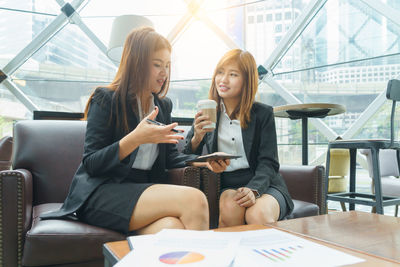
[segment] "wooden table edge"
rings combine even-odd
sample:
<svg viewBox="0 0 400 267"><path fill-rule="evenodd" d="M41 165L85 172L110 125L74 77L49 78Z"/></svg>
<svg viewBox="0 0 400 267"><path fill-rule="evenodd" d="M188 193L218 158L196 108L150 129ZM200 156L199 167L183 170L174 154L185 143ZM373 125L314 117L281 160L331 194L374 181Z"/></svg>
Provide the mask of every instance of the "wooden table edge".
<svg viewBox="0 0 400 267"><path fill-rule="evenodd" d="M268 226L275 229L289 233L303 238L310 239L323 243L325 243L331 245L349 250L365 255L387 261L392 262L396 264L400 264L400 261L396 261L395 259L388 258L378 255L373 254L354 248L350 247L330 241L311 236L282 228L281 228L277 226L270 225L266 225Z"/></svg>

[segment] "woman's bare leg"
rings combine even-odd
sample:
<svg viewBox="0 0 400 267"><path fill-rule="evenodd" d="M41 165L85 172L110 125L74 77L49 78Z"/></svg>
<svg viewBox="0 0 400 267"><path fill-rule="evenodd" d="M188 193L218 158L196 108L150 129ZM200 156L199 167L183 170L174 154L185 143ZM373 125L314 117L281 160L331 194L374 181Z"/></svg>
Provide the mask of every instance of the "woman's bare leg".
<svg viewBox="0 0 400 267"><path fill-rule="evenodd" d="M239 225L243 225L245 222L244 217L245 213L245 209L244 207L240 207L237 203L233 198L236 194L236 190L230 189L224 191L221 195L219 204L220 208L219 227L225 227Z"/></svg>
<svg viewBox="0 0 400 267"><path fill-rule="evenodd" d="M145 227L151 227L154 223L154 230L158 231L164 228L170 228L171 220L162 218L169 217L177 218L185 229L200 230L205 230L209 228L209 218L208 203L204 194L199 190L191 187L165 184L156 184L147 188L140 197L135 207L130 222L129 227L129 231L141 229ZM175 221L172 223L175 224L180 228L182 228L180 224ZM145 229L142 231L150 232Z"/></svg>
<svg viewBox="0 0 400 267"><path fill-rule="evenodd" d="M280 209L278 201L272 196L267 194L263 194L260 198L256 199L256 203L252 206L246 209L245 215L245 219L247 224L260 224L262 225L268 223L276 222L279 218L280 213Z"/></svg>
<svg viewBox="0 0 400 267"><path fill-rule="evenodd" d="M152 223L144 227L137 230L136 232L139 234L153 234L158 232L162 230L163 229L185 229L184 225L182 223L179 218L173 217L166 217L159 219Z"/></svg>

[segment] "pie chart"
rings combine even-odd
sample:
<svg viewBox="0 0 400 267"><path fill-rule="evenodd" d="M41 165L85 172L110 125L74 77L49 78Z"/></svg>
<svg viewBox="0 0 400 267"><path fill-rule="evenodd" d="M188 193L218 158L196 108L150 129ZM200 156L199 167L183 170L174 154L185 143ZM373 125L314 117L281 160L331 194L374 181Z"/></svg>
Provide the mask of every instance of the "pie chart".
<svg viewBox="0 0 400 267"><path fill-rule="evenodd" d="M196 252L186 251L175 251L177 252L172 252L161 255L159 258L160 261L167 264L176 264L174 265L181 264L188 264L197 262L202 261L205 257L205 256L201 254Z"/></svg>

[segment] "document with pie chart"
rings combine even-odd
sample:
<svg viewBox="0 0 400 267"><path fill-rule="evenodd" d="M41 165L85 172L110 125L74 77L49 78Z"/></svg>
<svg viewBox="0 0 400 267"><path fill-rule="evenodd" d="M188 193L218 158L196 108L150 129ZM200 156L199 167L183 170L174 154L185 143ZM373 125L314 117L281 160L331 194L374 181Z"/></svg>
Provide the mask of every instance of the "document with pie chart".
<svg viewBox="0 0 400 267"><path fill-rule="evenodd" d="M129 241L133 245L133 250L114 266L120 267L125 266L161 266L166 267L171 266L184 267L213 266L218 267L231 266L235 256L240 240L224 233L217 233L208 231L175 230L170 229L162 231L156 235L140 236L136 236L128 237Z"/></svg>

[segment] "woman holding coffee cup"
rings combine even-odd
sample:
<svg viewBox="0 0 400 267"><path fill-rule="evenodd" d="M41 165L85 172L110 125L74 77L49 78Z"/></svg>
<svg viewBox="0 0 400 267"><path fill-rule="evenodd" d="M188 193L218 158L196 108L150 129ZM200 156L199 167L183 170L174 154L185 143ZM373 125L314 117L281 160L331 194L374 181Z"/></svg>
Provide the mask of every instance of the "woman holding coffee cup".
<svg viewBox="0 0 400 267"><path fill-rule="evenodd" d="M125 234L131 231L141 234L155 233L164 228L176 228L202 230L209 228L208 205L205 195L199 190L191 187L161 184L166 176L165 169L183 167L186 160L194 159L198 155L186 155L177 151L175 144L184 137L173 131L178 123L171 123L172 101L164 96L168 92L171 55L171 46L168 40L157 33L150 27L133 30L126 39L119 68L112 83L104 87L98 87L90 97L85 112L87 123L83 159L73 179L68 196L60 210L40 216L44 219L48 218L77 216L80 220L93 225L111 229ZM213 171L221 172L226 168L226 164L213 161L203 164Z"/></svg>
<svg viewBox="0 0 400 267"><path fill-rule="evenodd" d="M241 156L241 158L233 160L221 175L220 217L219 222L220 227L248 224L263 224L273 222L284 218L293 210L293 204L284 181L279 172L276 131L272 107L255 101L255 97L258 87L258 76L256 62L250 53L239 49L235 49L226 53L220 60L215 69L209 94L209 101L215 101L217 122L215 127L209 127L212 123L212 115L199 105L199 112L195 115L194 124L187 136L187 144L184 151L189 154L193 153L200 154L205 145L209 153L218 151Z"/></svg>

